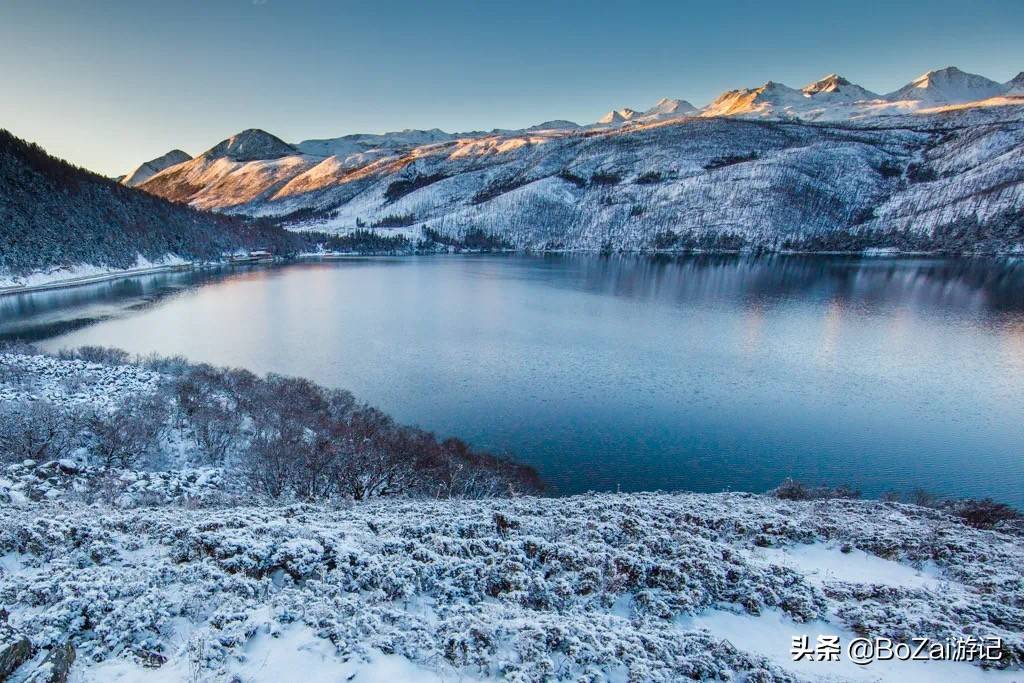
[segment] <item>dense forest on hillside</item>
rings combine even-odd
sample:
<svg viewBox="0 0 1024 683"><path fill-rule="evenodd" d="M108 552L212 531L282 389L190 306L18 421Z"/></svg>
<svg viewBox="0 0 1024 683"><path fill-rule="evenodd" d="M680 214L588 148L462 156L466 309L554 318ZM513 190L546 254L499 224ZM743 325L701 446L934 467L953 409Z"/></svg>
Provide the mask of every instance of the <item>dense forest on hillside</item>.
<svg viewBox="0 0 1024 683"><path fill-rule="evenodd" d="M101 266L127 268L135 264L139 255L155 261L173 253L187 259L209 259L239 248L263 248L283 254L299 249L305 241L271 223L201 212L131 188L46 154L43 149L0 128L0 272L22 274L51 267L84 263Z"/></svg>

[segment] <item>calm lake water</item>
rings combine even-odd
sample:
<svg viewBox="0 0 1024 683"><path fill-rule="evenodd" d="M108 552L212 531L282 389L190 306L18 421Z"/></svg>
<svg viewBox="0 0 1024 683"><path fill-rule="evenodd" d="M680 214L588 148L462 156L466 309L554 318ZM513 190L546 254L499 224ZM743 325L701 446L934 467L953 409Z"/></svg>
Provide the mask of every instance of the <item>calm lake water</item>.
<svg viewBox="0 0 1024 683"><path fill-rule="evenodd" d="M0 337L31 338L50 350L87 344L113 346L140 353L182 354L194 360L302 376L350 391L398 418L531 463L561 493L608 489L765 490L789 476L808 481L860 486L868 496L920 487L945 495L985 496L1024 505L1024 263L971 260L860 259L839 257L749 257L445 256L359 259L259 269L165 274L68 290L0 298Z"/></svg>

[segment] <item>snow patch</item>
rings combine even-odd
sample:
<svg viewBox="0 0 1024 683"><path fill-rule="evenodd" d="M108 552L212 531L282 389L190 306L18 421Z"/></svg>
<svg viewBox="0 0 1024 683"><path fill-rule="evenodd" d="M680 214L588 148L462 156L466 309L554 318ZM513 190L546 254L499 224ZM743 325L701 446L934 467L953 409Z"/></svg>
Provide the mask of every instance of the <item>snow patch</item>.
<svg viewBox="0 0 1024 683"><path fill-rule="evenodd" d="M772 548L759 548L751 554L757 560L789 567L796 570L817 585L836 581L854 583L886 585L898 587L938 589L942 582L941 574L934 563L923 564L921 569L866 553L858 549L852 549L844 553L839 546L823 543L815 543Z"/></svg>

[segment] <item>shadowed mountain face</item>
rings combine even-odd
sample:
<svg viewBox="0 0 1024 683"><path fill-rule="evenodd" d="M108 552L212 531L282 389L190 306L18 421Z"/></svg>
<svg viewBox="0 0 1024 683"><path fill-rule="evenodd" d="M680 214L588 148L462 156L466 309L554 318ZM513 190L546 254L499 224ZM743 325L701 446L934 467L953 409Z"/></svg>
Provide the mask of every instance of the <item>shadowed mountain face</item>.
<svg viewBox="0 0 1024 683"><path fill-rule="evenodd" d="M286 246L292 239L282 230L264 225L254 226L239 218L200 212L118 183L76 167L46 154L43 150L0 129L0 276L85 264L99 267L126 268L135 265L140 257L156 262L171 255L187 259L219 258L225 251L257 245L272 249Z"/></svg>

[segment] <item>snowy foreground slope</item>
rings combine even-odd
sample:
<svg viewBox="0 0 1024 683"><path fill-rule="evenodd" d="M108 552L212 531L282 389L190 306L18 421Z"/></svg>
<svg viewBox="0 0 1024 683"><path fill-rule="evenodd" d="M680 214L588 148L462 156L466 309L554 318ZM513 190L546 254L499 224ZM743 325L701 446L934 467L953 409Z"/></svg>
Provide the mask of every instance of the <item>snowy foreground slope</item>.
<svg viewBox="0 0 1024 683"><path fill-rule="evenodd" d="M973 529L934 510L892 503L838 500L792 502L751 494L637 494L471 501L390 500L338 507L304 505L197 508L185 505L131 508L85 503L67 489L43 502L4 505L0 521L0 600L8 614L7 641L26 635L39 653L70 641L75 653L70 681L468 681L479 680L550 681L807 680L1004 681L1024 679L1024 546L1020 537ZM1002 668L989 670L964 662L888 662L859 667L849 662L794 662L789 654L793 635L839 635L844 643L855 635L935 638L1002 637Z"/></svg>
<svg viewBox="0 0 1024 683"><path fill-rule="evenodd" d="M627 681L635 683L693 680L788 681L1024 681L1024 538L1019 521L982 531L940 510L890 502L838 499L796 501L755 494L600 494L561 498L529 497L467 499L399 494L356 503L342 495L318 504L267 499L246 477L246 459L220 459L220 466L205 466L185 413L173 410L164 416L174 427L147 470L103 464L71 438L61 454L38 460L20 458L0 467L0 679L21 683L70 681L74 683L151 682L278 683L493 681ZM0 412L13 406L53 406L71 416L77 408L102 416L165 394L199 408L197 381L221 376L215 369L171 360L132 361L93 349L92 359L0 352ZM1002 640L992 659L984 661L879 662L859 667L844 652L836 662L792 661L792 637L838 636L843 647L857 637ZM304 462L289 450L286 471L301 470ZM58 436L67 431L61 421L43 421ZM19 414L26 425L44 412L28 411ZM260 379L233 374L259 387Z"/></svg>

